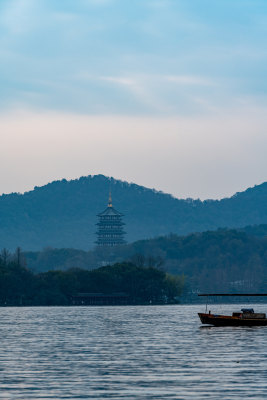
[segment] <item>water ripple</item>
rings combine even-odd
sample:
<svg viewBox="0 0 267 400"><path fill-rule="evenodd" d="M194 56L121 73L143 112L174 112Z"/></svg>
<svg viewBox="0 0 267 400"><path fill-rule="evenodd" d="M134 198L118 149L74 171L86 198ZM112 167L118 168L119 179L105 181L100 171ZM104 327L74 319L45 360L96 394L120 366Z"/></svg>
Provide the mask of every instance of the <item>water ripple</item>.
<svg viewBox="0 0 267 400"><path fill-rule="evenodd" d="M0 330L0 399L169 399L173 400L202 399L222 400L249 399L267 399L267 327L249 328L228 327L224 328L202 328L196 314L203 306L156 306L154 307L86 307L0 308L1 323ZM264 309L263 305L253 306L258 310ZM234 308L227 304L225 311Z"/></svg>

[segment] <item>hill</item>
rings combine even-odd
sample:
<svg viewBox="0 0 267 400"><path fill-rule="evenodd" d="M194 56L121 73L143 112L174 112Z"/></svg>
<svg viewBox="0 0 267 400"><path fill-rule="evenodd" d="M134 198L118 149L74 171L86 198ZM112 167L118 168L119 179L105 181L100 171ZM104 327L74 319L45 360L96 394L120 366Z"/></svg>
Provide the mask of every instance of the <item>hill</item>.
<svg viewBox="0 0 267 400"><path fill-rule="evenodd" d="M96 250L87 252L82 250L66 249L47 249L40 252L33 252L25 253L28 267L36 273L52 270L75 268L93 269L101 265L101 261L105 260L111 264L118 262L127 261L141 267L156 267L174 275L184 275L187 291L221 291L238 292L243 290L250 292L267 292L267 237L254 236L242 231L234 230L218 229L220 230L192 234L185 236L170 235L153 239L138 241L128 245L103 251Z"/></svg>
<svg viewBox="0 0 267 400"><path fill-rule="evenodd" d="M13 250L18 246L30 250L37 250L45 247L72 248L87 250L94 247L96 215L106 207L109 188L111 186L113 197L114 206L125 215L125 219L128 242L174 233L181 235L209 230L214 230L220 227L243 227L247 225L267 224L267 182L246 190L231 197L220 200L208 200L204 201L188 199L177 199L170 195L140 186L120 181L100 175L84 177L70 181L65 180L56 181L23 194L14 193L0 196L0 240L1 246Z"/></svg>

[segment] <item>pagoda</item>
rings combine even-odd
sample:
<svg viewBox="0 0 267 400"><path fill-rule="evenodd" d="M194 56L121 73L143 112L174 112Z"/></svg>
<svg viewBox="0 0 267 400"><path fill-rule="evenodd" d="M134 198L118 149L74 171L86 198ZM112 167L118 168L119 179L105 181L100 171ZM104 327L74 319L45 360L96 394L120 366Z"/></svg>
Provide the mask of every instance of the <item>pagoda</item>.
<svg viewBox="0 0 267 400"><path fill-rule="evenodd" d="M119 212L113 207L112 202L111 191L109 195L108 207L101 213L97 215L100 221L96 224L98 227L96 244L99 246L104 246L111 247L125 244L124 235L125 233L123 229L124 224L122 220L123 214Z"/></svg>

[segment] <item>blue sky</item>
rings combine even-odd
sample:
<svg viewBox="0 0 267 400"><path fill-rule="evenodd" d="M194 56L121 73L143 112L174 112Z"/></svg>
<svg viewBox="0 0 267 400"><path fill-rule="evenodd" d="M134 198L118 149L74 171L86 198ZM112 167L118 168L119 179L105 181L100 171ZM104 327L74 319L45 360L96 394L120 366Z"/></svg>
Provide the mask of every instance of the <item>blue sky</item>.
<svg viewBox="0 0 267 400"><path fill-rule="evenodd" d="M169 192L180 197L223 197L265 180L267 164L263 150L267 145L266 130L267 82L266 78L267 44L267 1L241 0L0 0L0 126L4 147L0 150L2 161L9 154L12 166L0 183L0 192L23 191L53 179L68 178L95 173L102 173Z"/></svg>

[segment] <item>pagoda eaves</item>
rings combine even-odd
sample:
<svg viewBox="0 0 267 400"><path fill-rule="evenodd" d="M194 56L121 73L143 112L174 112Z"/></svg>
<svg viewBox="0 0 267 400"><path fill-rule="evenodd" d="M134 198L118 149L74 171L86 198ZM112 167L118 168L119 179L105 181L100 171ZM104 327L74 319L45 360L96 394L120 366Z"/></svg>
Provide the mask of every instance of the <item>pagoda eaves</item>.
<svg viewBox="0 0 267 400"><path fill-rule="evenodd" d="M125 244L126 242L124 239L125 232L123 229L124 223L122 220L123 214L116 210L112 205L111 193L109 199L108 207L102 212L98 214L99 222L96 224L98 227L96 244L99 246L104 246L111 247Z"/></svg>

